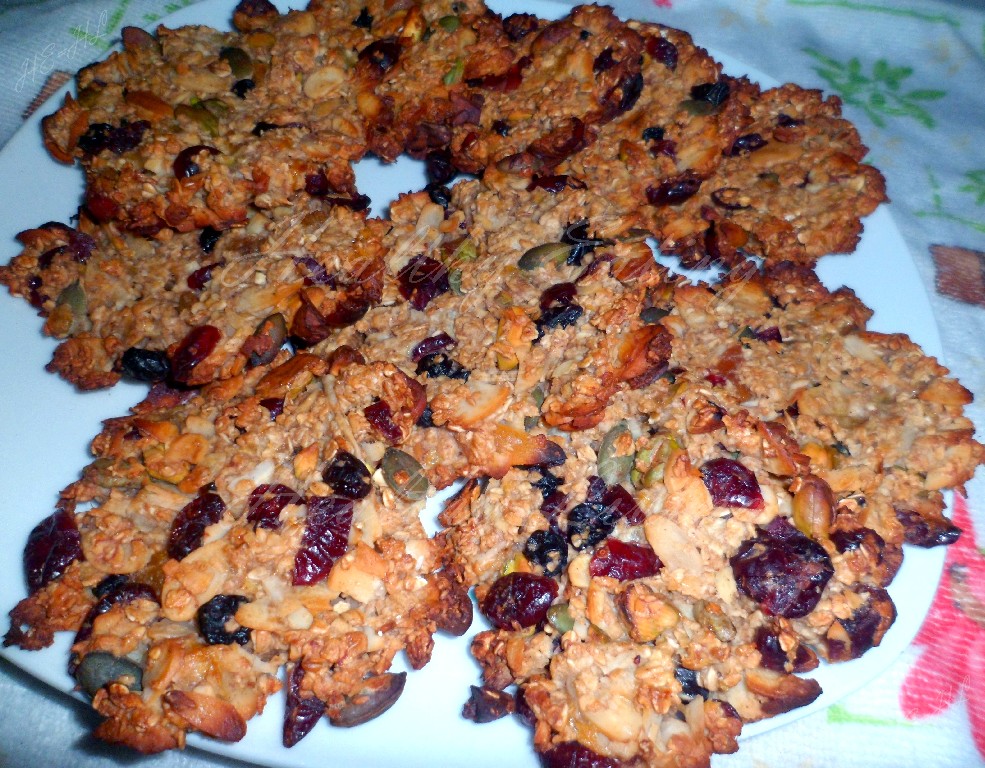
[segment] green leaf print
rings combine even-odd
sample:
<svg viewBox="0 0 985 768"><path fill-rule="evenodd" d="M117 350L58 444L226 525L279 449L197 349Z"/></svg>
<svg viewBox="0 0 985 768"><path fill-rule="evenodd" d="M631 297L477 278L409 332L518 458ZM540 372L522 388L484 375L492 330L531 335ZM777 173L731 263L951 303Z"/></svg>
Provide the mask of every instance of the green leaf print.
<svg viewBox="0 0 985 768"><path fill-rule="evenodd" d="M827 714L828 724L841 724L848 723L887 727L902 727L907 728L918 727L918 724L900 718L885 718L869 715L860 714L851 712L843 704L835 704L828 709Z"/></svg>
<svg viewBox="0 0 985 768"><path fill-rule="evenodd" d="M854 57L847 62L842 63L810 47L803 50L819 63L813 68L828 84L830 88L840 95L844 102L863 109L874 124L879 127L886 127L886 117L908 117L916 120L929 129L935 126L933 116L919 103L939 100L946 95L946 91L933 89L920 89L904 90L904 82L913 75L913 67L895 66L882 58L873 64L870 76L864 73L860 59Z"/></svg>
<svg viewBox="0 0 985 768"><path fill-rule="evenodd" d="M958 191L965 192L969 192L975 195L975 203L979 206L985 205L985 168L965 173L964 175L970 182L960 187Z"/></svg>

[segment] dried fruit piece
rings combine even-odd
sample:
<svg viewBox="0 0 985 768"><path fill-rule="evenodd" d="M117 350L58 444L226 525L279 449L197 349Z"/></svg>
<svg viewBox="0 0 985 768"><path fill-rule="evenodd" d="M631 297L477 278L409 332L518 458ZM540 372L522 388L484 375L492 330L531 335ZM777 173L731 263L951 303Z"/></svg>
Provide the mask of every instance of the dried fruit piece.
<svg viewBox="0 0 985 768"><path fill-rule="evenodd" d="M72 562L83 558L80 534L73 514L65 509L60 509L48 517L32 529L26 544L23 561L29 592L34 593L51 581L59 577Z"/></svg>
<svg viewBox="0 0 985 768"><path fill-rule="evenodd" d="M531 562L542 567L547 576L556 576L562 572L567 562L568 548L567 540L556 530L551 529L536 531L531 534L524 546L524 556Z"/></svg>
<svg viewBox="0 0 985 768"><path fill-rule="evenodd" d="M303 498L291 488L282 484L260 484L249 494L247 520L253 523L255 527L273 529L279 528L281 524L279 517L284 508L290 504L299 504L304 503Z"/></svg>
<svg viewBox="0 0 985 768"><path fill-rule="evenodd" d="M299 550L296 554L292 582L295 586L310 585L326 578L336 560L346 552L352 520L353 508L353 501L336 496L325 497L311 496L307 498L307 516L305 529Z"/></svg>
<svg viewBox="0 0 985 768"><path fill-rule="evenodd" d="M332 489L338 495L355 500L363 498L369 494L372 488L371 475L365 464L350 453L340 450L336 454L323 473L323 479Z"/></svg>
<svg viewBox="0 0 985 768"><path fill-rule="evenodd" d="M655 575L663 565L651 547L609 538L602 546L598 547L589 564L589 572L594 577L608 577L626 581Z"/></svg>
<svg viewBox="0 0 985 768"><path fill-rule="evenodd" d="M171 356L172 379L176 382L183 384L192 384L194 369L214 351L222 335L219 329L211 325L202 325L191 330L177 347Z"/></svg>
<svg viewBox="0 0 985 768"><path fill-rule="evenodd" d="M706 462L701 468L702 479L712 498L713 503L717 506L762 509L764 505L761 489L754 473L738 461L726 458L717 458Z"/></svg>
<svg viewBox="0 0 985 768"><path fill-rule="evenodd" d="M485 723L492 722L514 712L516 708L513 696L506 692L485 686L481 687L472 685L470 689L469 699L463 707L462 717L476 723Z"/></svg>
<svg viewBox="0 0 985 768"><path fill-rule="evenodd" d="M480 606L483 613L496 628L510 630L535 626L546 620L548 610L558 593L558 584L550 577L516 571L497 579L487 593Z"/></svg>
<svg viewBox="0 0 985 768"><path fill-rule="evenodd" d="M834 571L830 558L822 546L803 535L784 518L775 518L767 527L759 529L760 535L743 543L730 562L737 585L740 591L761 605L765 613L792 618L799 618L811 612L820 600L824 588Z"/></svg>
<svg viewBox="0 0 985 768"><path fill-rule="evenodd" d="M167 544L167 552L169 557L180 560L200 546L205 529L209 526L219 522L225 509L225 504L219 495L207 490L202 492L179 512L172 523Z"/></svg>
<svg viewBox="0 0 985 768"><path fill-rule="evenodd" d="M296 744L307 735L325 712L325 702L313 696L303 697L300 692L300 686L304 676L303 668L299 663L291 667L288 676L285 714L282 739L284 746L290 748Z"/></svg>
<svg viewBox="0 0 985 768"><path fill-rule="evenodd" d="M233 643L244 645L250 641L250 628L241 626L230 632L226 627L227 623L232 619L240 605L249 601L246 597L241 595L219 594L200 606L196 615L196 619L199 631L206 643L211 645L218 644L228 645Z"/></svg>

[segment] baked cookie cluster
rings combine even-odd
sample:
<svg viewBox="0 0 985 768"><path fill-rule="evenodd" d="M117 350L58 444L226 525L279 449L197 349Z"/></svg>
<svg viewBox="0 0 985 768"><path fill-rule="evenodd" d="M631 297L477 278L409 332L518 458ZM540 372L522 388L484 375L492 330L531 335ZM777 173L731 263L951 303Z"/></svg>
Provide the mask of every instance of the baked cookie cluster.
<svg viewBox="0 0 985 768"><path fill-rule="evenodd" d="M24 555L29 595L14 608L5 643L40 649L59 631L76 633L68 668L104 719L96 734L148 753L183 746L189 731L235 742L274 692L285 691L284 745L293 746L322 719L347 728L381 715L399 698L408 676L391 668L401 651L412 670L429 661L435 632L467 633L475 604L489 626L471 639L483 680L463 697L465 716L480 723L514 712L533 727L533 746L546 766L706 766L712 754L734 752L743 725L811 703L822 690L801 672L863 655L889 631L897 612L887 591L908 546L948 545L961 534L944 516L943 490L962 487L985 457L962 410L972 395L905 337L867 331L870 312L848 289L828 290L811 269L820 256L854 249L865 217L885 198L883 180L835 99L792 85L766 90L728 74L685 33L583 5L556 22L521 13L503 18L477 2L323 3L282 14L264 0L242 0L229 33L201 27L123 31L123 50L79 72L77 93L43 123L45 144L56 160L81 163L87 187L76 227L51 222L19 234L24 250L0 271L0 281L38 309L59 345L49 368L85 390L110 386L123 377L149 383L148 398L95 437L93 461L31 534ZM387 162L405 154L425 161L427 188L398 196L385 217L370 217L351 164L370 153ZM721 266L720 281L693 284L654 262L651 242L689 266ZM419 517L433 492L456 486L431 537Z"/></svg>

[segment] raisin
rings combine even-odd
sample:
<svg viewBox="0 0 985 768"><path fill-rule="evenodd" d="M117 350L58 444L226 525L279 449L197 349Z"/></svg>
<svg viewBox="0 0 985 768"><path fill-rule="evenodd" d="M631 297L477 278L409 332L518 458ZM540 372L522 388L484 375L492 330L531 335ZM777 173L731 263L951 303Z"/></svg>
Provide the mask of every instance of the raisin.
<svg viewBox="0 0 985 768"><path fill-rule="evenodd" d="M467 381L472 372L455 360L442 353L434 353L426 356L419 361L416 370L417 374L426 374L428 378L443 377Z"/></svg>
<svg viewBox="0 0 985 768"><path fill-rule="evenodd" d="M397 274L400 293L410 304L413 308L422 311L436 297L450 290L450 286L447 269L441 262L423 255L418 255L410 260Z"/></svg>
<svg viewBox="0 0 985 768"><path fill-rule="evenodd" d="M307 519L299 550L296 554L292 582L295 586L310 585L322 580L327 576L334 562L347 551L353 512L353 500L335 496L325 497L313 496L307 498Z"/></svg>
<svg viewBox="0 0 985 768"><path fill-rule="evenodd" d="M585 219L567 226L561 237L561 242L573 246L566 260L567 265L580 266L584 256L601 246L611 245L613 241L602 238L594 238L588 235L589 221Z"/></svg>
<svg viewBox="0 0 985 768"><path fill-rule="evenodd" d="M303 498L295 491L289 487L282 484L262 484L253 489L249 496L247 520L254 524L254 528L278 529L281 524L279 517L284 508L291 504L303 504Z"/></svg>
<svg viewBox="0 0 985 768"><path fill-rule="evenodd" d="M515 13L503 19L502 23L504 31L511 42L517 42L538 28L538 19L534 14L524 13Z"/></svg>
<svg viewBox="0 0 985 768"><path fill-rule="evenodd" d="M182 384L188 384L195 368L214 351L221 337L219 329L211 325L204 325L192 329L180 343L171 357L172 380Z"/></svg>
<svg viewBox="0 0 985 768"><path fill-rule="evenodd" d="M167 556L179 561L200 546L205 529L209 526L219 522L225 509L225 504L219 495L206 489L183 508L177 515L172 523L167 544Z"/></svg>
<svg viewBox="0 0 985 768"><path fill-rule="evenodd" d="M325 712L325 702L313 696L301 697L300 686L304 676L302 665L298 663L293 666L288 674L288 681L282 741L284 746L290 748L296 744L309 733Z"/></svg>
<svg viewBox="0 0 985 768"><path fill-rule="evenodd" d="M196 145L186 148L179 152L174 161L172 166L174 175L176 179L183 179L198 175L201 171L201 166L193 159L198 155L204 151L213 156L219 154L219 150L214 147L206 145Z"/></svg>
<svg viewBox="0 0 985 768"><path fill-rule="evenodd" d="M568 513L566 530L568 538L574 548L579 551L595 545L609 536L615 528L616 519L611 511L603 503L586 501L573 507Z"/></svg>
<svg viewBox="0 0 985 768"><path fill-rule="evenodd" d="M335 493L346 498L357 500L366 497L370 492L372 488L371 474L365 464L353 455L345 451L339 450L323 473L323 479L332 489Z"/></svg>
<svg viewBox="0 0 985 768"><path fill-rule="evenodd" d="M257 86L251 78L245 78L235 82L231 88L231 90L238 98L245 99L247 94Z"/></svg>
<svg viewBox="0 0 985 768"><path fill-rule="evenodd" d="M767 614L792 618L804 617L816 607L824 588L834 571L829 557L822 546L799 532L784 518L775 518L767 527L759 529L759 535L742 543L730 562L739 590L759 604Z"/></svg>
<svg viewBox="0 0 985 768"><path fill-rule="evenodd" d="M103 578L96 586L92 588L93 595L100 600L129 582L129 577L124 574L110 574Z"/></svg>
<svg viewBox="0 0 985 768"><path fill-rule="evenodd" d="M791 117L783 113L780 113L777 118L777 125L784 128L793 128L801 126L805 123L803 120Z"/></svg>
<svg viewBox="0 0 985 768"><path fill-rule="evenodd" d="M416 421L415 425L422 428L433 428L435 425L433 419L433 412L430 406L428 404Z"/></svg>
<svg viewBox="0 0 985 768"><path fill-rule="evenodd" d="M491 128L493 132L502 137L508 136L510 131L510 127L507 121L500 119L498 119L492 122Z"/></svg>
<svg viewBox="0 0 985 768"><path fill-rule="evenodd" d="M698 684L696 671L678 666L675 670L675 677L682 687L681 695L691 699L699 697L707 699L710 695L710 691Z"/></svg>
<svg viewBox="0 0 985 768"><path fill-rule="evenodd" d="M401 53L401 46L397 38L390 37L375 41L363 49L358 55L358 60L367 62L380 76L395 65Z"/></svg>
<svg viewBox="0 0 985 768"><path fill-rule="evenodd" d="M198 241L203 253L210 254L214 249L222 233L222 232L210 226L206 226L201 232L199 236Z"/></svg>
<svg viewBox="0 0 985 768"><path fill-rule="evenodd" d="M429 184L424 188L428 194L430 201L446 209L450 203L451 192L447 186L435 184Z"/></svg>
<svg viewBox="0 0 985 768"><path fill-rule="evenodd" d="M594 577L603 576L625 581L653 576L661 569L662 563L653 550L648 546L624 542L617 539L609 539L595 551L589 565L589 572Z"/></svg>
<svg viewBox="0 0 985 768"><path fill-rule="evenodd" d="M672 42L661 37L648 37L646 41L645 50L654 60L658 61L671 70L675 70L678 63L679 57L678 49Z"/></svg>
<svg viewBox="0 0 985 768"><path fill-rule="evenodd" d="M551 529L536 531L530 536L524 546L524 555L531 562L542 567L547 576L556 576L562 572L567 562L568 549L566 540L558 531Z"/></svg>
<svg viewBox="0 0 985 768"><path fill-rule="evenodd" d="M439 148L428 152L425 157L425 170L428 181L433 184L445 185L457 175L457 169L454 165L450 150L446 148Z"/></svg>
<svg viewBox="0 0 985 768"><path fill-rule="evenodd" d="M596 74L606 71L611 68L617 63L613 55L613 51L612 47L607 47L596 57L593 63L593 72Z"/></svg>
<svg viewBox="0 0 985 768"><path fill-rule="evenodd" d="M599 755L576 741L561 742L540 755L541 762L544 768L620 768L620 761Z"/></svg>
<svg viewBox="0 0 985 768"><path fill-rule="evenodd" d="M548 471L550 470L537 468L541 474L540 478L532 483L533 487L538 488L541 492L544 499L552 495L565 481Z"/></svg>
<svg viewBox="0 0 985 768"><path fill-rule="evenodd" d="M196 616L197 624L201 635L208 645L229 645L235 643L241 645L247 644L250 639L250 628L241 626L230 632L226 627L227 622L232 619L240 605L250 601L243 595L219 594L209 600L198 609Z"/></svg>
<svg viewBox="0 0 985 768"><path fill-rule="evenodd" d="M120 361L122 374L128 378L144 382L158 382L167 380L171 374L171 364L165 352L131 347L125 351Z"/></svg>
<svg viewBox="0 0 985 768"><path fill-rule="evenodd" d="M549 577L520 572L513 572L494 581L481 604L481 610L494 626L500 629L513 630L520 628L535 626L544 621L551 604L558 594L558 583Z"/></svg>
<svg viewBox="0 0 985 768"><path fill-rule="evenodd" d="M764 505L761 489L754 473L738 461L726 458L718 458L706 462L700 469L703 481L711 496L714 506L731 507L740 507L752 509L762 509Z"/></svg>
<svg viewBox="0 0 985 768"><path fill-rule="evenodd" d="M359 15L357 17L352 23L356 28L370 29L372 25L374 17L369 12L367 6L363 6L360 11Z"/></svg>
<svg viewBox="0 0 985 768"><path fill-rule="evenodd" d="M691 98L697 101L704 101L709 103L715 107L721 106L728 98L730 94L730 85L724 80L720 80L714 83L707 83L696 85L691 88Z"/></svg>
<svg viewBox="0 0 985 768"><path fill-rule="evenodd" d="M526 189L528 192L537 189L542 189L551 194L557 194L565 189L569 187L573 189L585 189L585 184L579 180L566 174L540 176L535 174Z"/></svg>
<svg viewBox="0 0 985 768"><path fill-rule="evenodd" d="M83 559L80 534L73 514L65 509L59 509L33 528L28 537L24 553L23 561L29 592L33 594L51 581L60 577L72 562Z"/></svg>
<svg viewBox="0 0 985 768"><path fill-rule="evenodd" d="M481 687L472 685L470 689L470 696L463 709L462 714L464 718L476 723L485 723L492 722L513 713L516 709L515 702L513 696L506 692L485 686Z"/></svg>
<svg viewBox="0 0 985 768"><path fill-rule="evenodd" d="M97 123L90 125L86 132L79 138L77 144L86 154L95 155L107 149L115 154L120 155L137 147L141 142L143 135L150 126L148 121L141 120L133 122L122 120L118 128L106 123Z"/></svg>
<svg viewBox="0 0 985 768"><path fill-rule="evenodd" d="M560 491L555 491L544 496L540 509L543 515L552 526L556 524L562 510L567 506L568 496L564 493Z"/></svg>
<svg viewBox="0 0 985 768"><path fill-rule="evenodd" d="M538 338L542 337L546 330L560 327L564 328L574 324L583 315L583 308L573 301L578 289L573 283L561 283L544 291L541 298L540 303L542 314L535 324L538 331Z"/></svg>
<svg viewBox="0 0 985 768"><path fill-rule="evenodd" d="M658 126L652 126L645 129L642 133L642 139L645 141L663 141L665 134L665 129Z"/></svg>
<svg viewBox="0 0 985 768"><path fill-rule="evenodd" d="M759 133L744 134L735 139L727 155L733 157L753 152L764 147L767 143Z"/></svg>
<svg viewBox="0 0 985 768"><path fill-rule="evenodd" d="M113 125L106 123L94 123L89 125L86 131L77 139L77 146L85 153L91 155L96 155L108 147L111 135L114 129Z"/></svg>
<svg viewBox="0 0 985 768"><path fill-rule="evenodd" d="M962 533L962 529L953 524L950 520L939 515L935 516L922 516L916 511L903 508L895 507L894 511L895 515L904 528L904 539L906 543L926 548L949 545L958 540Z"/></svg>

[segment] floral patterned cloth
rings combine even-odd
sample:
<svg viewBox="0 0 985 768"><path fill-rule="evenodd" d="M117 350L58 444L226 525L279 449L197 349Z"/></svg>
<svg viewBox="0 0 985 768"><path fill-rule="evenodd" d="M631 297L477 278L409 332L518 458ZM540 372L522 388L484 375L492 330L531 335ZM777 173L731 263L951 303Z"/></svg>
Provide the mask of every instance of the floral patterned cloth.
<svg viewBox="0 0 985 768"><path fill-rule="evenodd" d="M614 0L619 14L658 21L689 30L699 43L777 77L838 94L871 149L870 160L886 174L894 214L927 289L943 340L944 362L980 399L968 411L985 435L985 163L985 7L980 0L766 0L738 3L718 0ZM810 768L927 766L961 768L985 765L985 700L978 690L985 679L985 558L977 542L985 540L985 486L981 472L952 510L965 535L948 551L944 575L933 606L914 644L878 680L827 710L743 743L738 755L716 758L718 768ZM7 140L24 117L81 65L104 54L125 24L152 26L163 16L197 0L5 0L0 8L0 142ZM5 703L0 725L0 766L110 766L132 758L84 737L92 722L3 662L0 666L0 700ZM142 768L205 768L225 761L196 753L162 755L139 763Z"/></svg>

